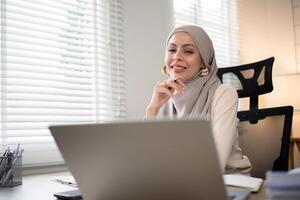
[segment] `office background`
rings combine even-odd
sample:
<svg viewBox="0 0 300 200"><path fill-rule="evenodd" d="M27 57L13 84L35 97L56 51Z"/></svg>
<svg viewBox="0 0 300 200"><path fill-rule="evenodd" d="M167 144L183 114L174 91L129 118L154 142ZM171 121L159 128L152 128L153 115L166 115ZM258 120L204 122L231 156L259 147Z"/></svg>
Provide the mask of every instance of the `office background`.
<svg viewBox="0 0 300 200"><path fill-rule="evenodd" d="M239 64L252 62L274 56L276 60L274 66L274 91L260 99L260 106L265 107L285 105L291 105L295 108L293 128L293 135L300 137L300 116L299 112L300 106L300 97L299 90L297 86L300 82L300 0L238 0L237 6L238 12L237 19L239 36L238 49ZM147 105L151 97L154 84L159 80L166 78L160 71L164 61L166 38L174 24L174 12L172 0L156 0L150 1L142 0L119 0L122 2L124 35L125 73L126 101L126 115L127 119L142 119ZM240 109L245 108L244 101L241 100ZM7 137L0 134L0 139ZM5 3L10 1L0 1ZM210 3L215 1L209 0ZM82 116L74 116L79 118Z"/></svg>

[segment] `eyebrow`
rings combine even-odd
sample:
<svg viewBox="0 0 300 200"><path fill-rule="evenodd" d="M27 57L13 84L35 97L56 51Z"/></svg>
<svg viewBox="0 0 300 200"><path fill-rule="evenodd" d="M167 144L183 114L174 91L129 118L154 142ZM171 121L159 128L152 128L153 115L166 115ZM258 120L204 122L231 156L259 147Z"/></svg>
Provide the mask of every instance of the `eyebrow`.
<svg viewBox="0 0 300 200"><path fill-rule="evenodd" d="M180 46L183 47L183 48L189 46L194 47L194 48L196 47L192 44L187 43ZM169 43L169 45L172 45L177 47L178 46L174 43Z"/></svg>

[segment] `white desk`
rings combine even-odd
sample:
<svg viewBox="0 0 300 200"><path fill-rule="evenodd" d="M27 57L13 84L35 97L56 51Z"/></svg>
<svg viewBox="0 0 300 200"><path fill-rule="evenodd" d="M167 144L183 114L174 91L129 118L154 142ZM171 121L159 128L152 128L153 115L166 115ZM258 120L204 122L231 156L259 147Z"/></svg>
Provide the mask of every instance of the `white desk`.
<svg viewBox="0 0 300 200"><path fill-rule="evenodd" d="M23 185L11 188L0 188L0 200L56 200L52 193L64 191L73 190L76 188L58 183L57 182L51 181L54 177L59 176L67 176L71 174L68 172L62 172L58 173L53 173L33 175L23 177ZM263 187L259 193L252 194L249 200L267 200L265 193L265 188Z"/></svg>
<svg viewBox="0 0 300 200"><path fill-rule="evenodd" d="M67 172L61 172L59 173L55 173L43 174L24 176L23 179L23 183L21 186L17 186L12 188L0 188L0 200L56 200L52 193L70 190L72 190L77 189L71 186L60 184L56 182L52 181L53 177L60 176L66 176L71 174Z"/></svg>

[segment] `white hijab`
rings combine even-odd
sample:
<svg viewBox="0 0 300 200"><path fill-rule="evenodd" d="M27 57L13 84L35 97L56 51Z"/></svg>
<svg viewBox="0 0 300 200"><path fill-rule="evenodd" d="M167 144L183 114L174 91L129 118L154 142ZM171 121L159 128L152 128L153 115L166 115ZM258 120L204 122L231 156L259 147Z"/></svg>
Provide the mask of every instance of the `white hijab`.
<svg viewBox="0 0 300 200"><path fill-rule="evenodd" d="M206 115L210 116L210 108L212 101L213 96L217 88L221 83L217 76L217 68L214 49L213 45L211 40L205 31L201 28L197 26L191 25L186 25L175 28L170 34L167 40L167 43L174 33L179 32L186 32L191 37L199 51L205 65L209 69L209 74L205 76L197 75L190 80L187 81L184 90L184 94L176 94L165 104L161 108L158 115L158 118L188 117L192 117L202 115Z"/></svg>

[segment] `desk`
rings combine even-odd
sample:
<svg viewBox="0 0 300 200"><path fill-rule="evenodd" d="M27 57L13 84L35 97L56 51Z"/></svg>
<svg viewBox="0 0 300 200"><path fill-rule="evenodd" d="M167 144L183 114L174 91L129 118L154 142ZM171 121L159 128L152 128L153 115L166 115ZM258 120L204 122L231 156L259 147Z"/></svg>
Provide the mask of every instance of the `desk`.
<svg viewBox="0 0 300 200"><path fill-rule="evenodd" d="M15 187L11 188L0 188L0 200L56 200L52 193L70 190L74 189L74 187L57 183L58 182L50 181L54 178L52 177L61 176L67 176L71 174L67 172L61 172L59 173L41 174L24 176L23 179L23 184L20 186Z"/></svg>
<svg viewBox="0 0 300 200"><path fill-rule="evenodd" d="M23 185L17 187L11 188L0 188L0 200L56 200L52 193L71 190L75 188L70 186L60 184L52 181L53 177L60 176L67 176L71 174L67 172L62 172L60 173L56 173L44 174L25 176L23 178ZM265 193L265 189L264 186L259 193L255 194L251 194L250 200L267 200Z"/></svg>
<svg viewBox="0 0 300 200"><path fill-rule="evenodd" d="M258 193L252 193L249 199L250 200L267 200L266 191L265 185L264 184Z"/></svg>

